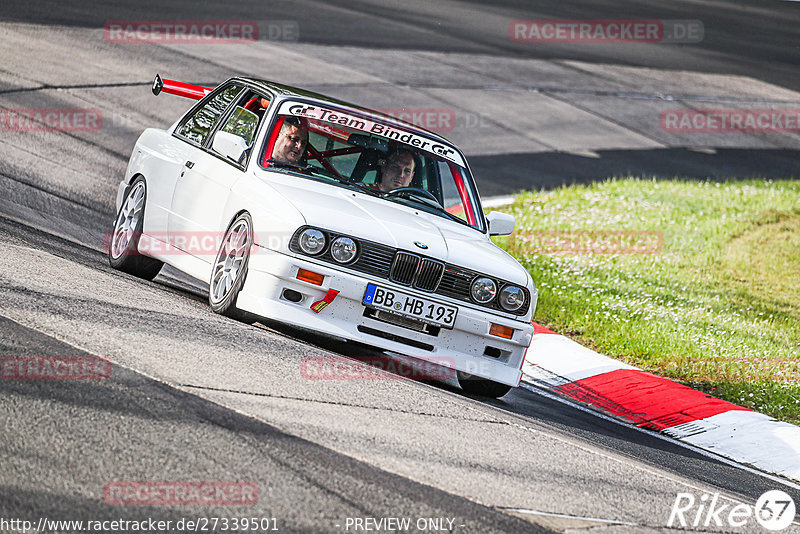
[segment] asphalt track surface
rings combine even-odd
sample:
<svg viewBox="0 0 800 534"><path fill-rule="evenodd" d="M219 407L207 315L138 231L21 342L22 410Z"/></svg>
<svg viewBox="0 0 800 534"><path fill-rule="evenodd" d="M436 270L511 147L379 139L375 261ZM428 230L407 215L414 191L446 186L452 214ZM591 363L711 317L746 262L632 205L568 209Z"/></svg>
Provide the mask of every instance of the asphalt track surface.
<svg viewBox="0 0 800 534"><path fill-rule="evenodd" d="M589 413L534 390L519 388L497 402L468 397L452 386L403 380L312 381L299 372L304 357L345 358L364 355L366 348L326 340L269 321L254 327L214 315L207 306L203 286L167 269L151 284L111 270L100 250L112 217L114 191L136 138L144 127L169 125L188 106L182 98L152 97L147 86L154 73L209 85L242 72L302 85L374 107L448 107L461 122L447 135L465 147L484 195L600 178L626 171L658 176L717 177L749 175L792 176L797 172L798 136L772 135L692 138L690 143L658 133L651 117L665 105L743 105L790 107L798 103L798 8L792 3L677 2L664 6L633 3L410 3L385 5L370 2L269 4L176 2L153 8L137 3L10 2L0 4L0 108L80 107L101 109L105 124L100 132L3 132L0 137L0 349L3 356L92 354L115 362L111 377L101 382L0 382L3 439L0 443L0 518L50 519L181 518L220 516L276 517L282 532L345 532L347 517L452 518L457 532L597 531L602 532L664 531L676 493L719 494L727 502L753 503L764 490L781 488L800 503L798 487ZM508 40L508 21L537 18L646 18L702 20L706 39L694 45L530 46ZM300 41L200 47L110 44L101 39L106 21L157 19L289 20L299 23ZM260 489L256 506L114 507L103 502L103 489L110 481L255 481ZM521 108L544 120L513 128Z"/></svg>

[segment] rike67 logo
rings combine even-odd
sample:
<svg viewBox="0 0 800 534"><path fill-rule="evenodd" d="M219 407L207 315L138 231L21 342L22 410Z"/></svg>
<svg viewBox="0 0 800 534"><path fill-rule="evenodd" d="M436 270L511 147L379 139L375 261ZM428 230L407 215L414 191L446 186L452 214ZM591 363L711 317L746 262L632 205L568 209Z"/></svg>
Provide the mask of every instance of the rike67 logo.
<svg viewBox="0 0 800 534"><path fill-rule="evenodd" d="M753 519L762 527L770 531L779 531L785 529L791 525L795 517L796 509L793 499L786 493L780 490L770 490L761 495L754 506L742 503L733 505L730 503L724 504L720 502L720 496L717 492L712 495L704 494L698 499L691 493L679 493L674 503L667 523L667 527L697 528L702 527L744 527L750 524Z"/></svg>

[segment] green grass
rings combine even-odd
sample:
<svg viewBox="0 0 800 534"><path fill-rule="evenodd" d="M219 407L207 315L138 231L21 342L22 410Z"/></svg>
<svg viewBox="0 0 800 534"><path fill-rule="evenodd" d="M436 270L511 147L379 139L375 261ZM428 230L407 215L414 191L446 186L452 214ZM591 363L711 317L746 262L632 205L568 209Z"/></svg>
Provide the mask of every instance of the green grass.
<svg viewBox="0 0 800 534"><path fill-rule="evenodd" d="M789 422L800 423L800 181L758 181L702 182L617 179L586 186L572 186L546 192L520 194L506 210L518 219L513 237L495 239L529 269L540 294L534 320L612 357ZM629 231L643 231L647 234L627 234L647 241L643 247L621 252L616 248L584 245L589 237L607 243ZM569 252L565 244L580 237L584 252ZM634 252L656 247L658 252Z"/></svg>

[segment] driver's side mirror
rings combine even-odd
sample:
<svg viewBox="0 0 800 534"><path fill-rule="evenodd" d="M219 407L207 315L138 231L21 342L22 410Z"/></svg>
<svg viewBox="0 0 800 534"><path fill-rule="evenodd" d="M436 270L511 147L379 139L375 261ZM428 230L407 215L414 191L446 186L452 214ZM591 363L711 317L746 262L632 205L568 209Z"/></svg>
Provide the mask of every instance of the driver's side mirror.
<svg viewBox="0 0 800 534"><path fill-rule="evenodd" d="M219 131L215 134L212 146L212 150L217 153L231 160L236 163L241 164L245 153L249 147L246 140L234 134L223 131Z"/></svg>
<svg viewBox="0 0 800 534"><path fill-rule="evenodd" d="M495 211L490 211L486 216L490 235L509 235L513 232L515 225L515 219L513 216L503 213Z"/></svg>

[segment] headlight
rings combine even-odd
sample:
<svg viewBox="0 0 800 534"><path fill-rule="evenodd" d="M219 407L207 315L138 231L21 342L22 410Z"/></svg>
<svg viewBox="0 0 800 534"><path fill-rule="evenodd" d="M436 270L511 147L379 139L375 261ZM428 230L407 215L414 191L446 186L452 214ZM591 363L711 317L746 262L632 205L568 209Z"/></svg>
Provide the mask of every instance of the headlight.
<svg viewBox="0 0 800 534"><path fill-rule="evenodd" d="M480 304L485 304L490 302L494 297L496 293L496 284L492 279L484 277L480 277L473 282L471 288L471 294L473 299Z"/></svg>
<svg viewBox="0 0 800 534"><path fill-rule="evenodd" d="M304 253L311 255L319 254L324 249L326 240L324 235L321 231L310 228L305 230L300 234L299 241L299 246Z"/></svg>
<svg viewBox="0 0 800 534"><path fill-rule="evenodd" d="M355 258L357 251L357 246L354 240L347 237L342 236L335 239L332 243L330 253L334 260L343 264L348 263Z"/></svg>
<svg viewBox="0 0 800 534"><path fill-rule="evenodd" d="M501 291L498 299L501 307L505 310L511 312L519 310L523 305L525 301L525 292L519 287L511 285L507 285Z"/></svg>

